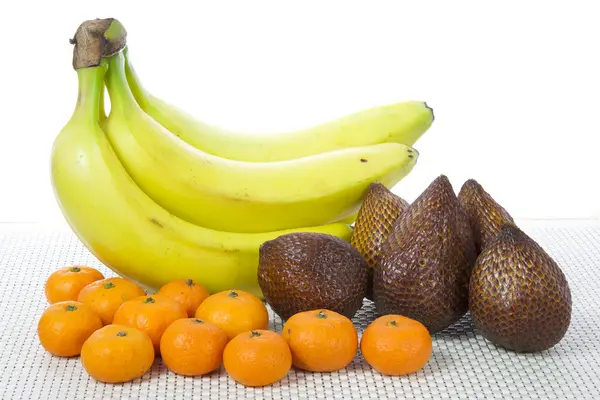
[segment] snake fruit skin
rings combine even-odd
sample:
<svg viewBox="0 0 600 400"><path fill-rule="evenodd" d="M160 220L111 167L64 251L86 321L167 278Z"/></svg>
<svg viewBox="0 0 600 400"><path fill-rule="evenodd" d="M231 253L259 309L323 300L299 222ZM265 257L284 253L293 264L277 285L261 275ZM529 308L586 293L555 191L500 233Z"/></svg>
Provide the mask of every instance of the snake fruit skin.
<svg viewBox="0 0 600 400"><path fill-rule="evenodd" d="M532 352L545 350L557 344L566 333L570 324L572 303L570 289L566 278L559 266L533 239L513 224L505 224L499 235L485 248L478 258L470 282L470 308L473 320L476 326L488 340L497 345L519 352Z"/></svg>
<svg viewBox="0 0 600 400"><path fill-rule="evenodd" d="M331 235L316 233L290 233L266 242L259 249L258 283L266 300L280 317L285 320L297 313L317 309L326 309L337 312L351 319L362 306L362 301L366 294L368 279L368 266L358 251L347 242Z"/></svg>
<svg viewBox="0 0 600 400"><path fill-rule="evenodd" d="M369 282L367 296L369 300L373 300L372 287L372 281L373 269L375 266L383 243L387 238L390 231L394 223L409 205L405 200L394 194L382 184L378 183L372 183L362 204L357 217L351 239L351 245L355 247L365 259L369 267Z"/></svg>
<svg viewBox="0 0 600 400"><path fill-rule="evenodd" d="M469 220L473 234L476 248L478 254L498 235L504 221L515 223L510 214L499 204L493 198L475 179L469 179L463 185L458 195L459 201L469 216Z"/></svg>
<svg viewBox="0 0 600 400"><path fill-rule="evenodd" d="M440 175L429 186L408 208L397 221L382 248L379 259L374 271L373 283L375 304L379 314L400 314L419 321L425 325L432 334L442 330L457 321L468 311L468 287L470 273L476 259L476 254L471 231L466 213L460 206L451 184L445 175Z"/></svg>

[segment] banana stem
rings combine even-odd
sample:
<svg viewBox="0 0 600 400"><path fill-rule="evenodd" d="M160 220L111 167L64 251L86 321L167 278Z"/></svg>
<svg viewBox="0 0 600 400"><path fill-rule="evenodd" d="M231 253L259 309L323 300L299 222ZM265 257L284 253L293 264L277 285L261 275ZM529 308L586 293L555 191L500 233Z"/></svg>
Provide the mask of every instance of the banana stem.
<svg viewBox="0 0 600 400"><path fill-rule="evenodd" d="M78 96L74 115L93 123L98 123L100 116L100 101L101 93L104 88L103 79L106 71L106 67L105 63L101 63L101 65L96 67L81 68L77 69L78 81Z"/></svg>
<svg viewBox="0 0 600 400"><path fill-rule="evenodd" d="M120 52L108 58L108 70L105 81L111 103L111 110L119 110L122 112L131 107L139 108L138 104L135 99L129 87L124 67L124 56L122 52Z"/></svg>
<svg viewBox="0 0 600 400"><path fill-rule="evenodd" d="M131 91L135 99L140 106L144 109L147 105L147 99L149 94L143 86L130 60L129 51L128 47L125 47L123 50L125 60L124 64L126 77L128 83Z"/></svg>
<svg viewBox="0 0 600 400"><path fill-rule="evenodd" d="M72 66L78 72L79 86L79 92L75 114L84 118L89 119L96 123L102 123L106 118L105 110L104 81L107 65L105 58L120 52L125 48L127 32L121 23L113 18L88 20L81 23L70 42L74 45Z"/></svg>

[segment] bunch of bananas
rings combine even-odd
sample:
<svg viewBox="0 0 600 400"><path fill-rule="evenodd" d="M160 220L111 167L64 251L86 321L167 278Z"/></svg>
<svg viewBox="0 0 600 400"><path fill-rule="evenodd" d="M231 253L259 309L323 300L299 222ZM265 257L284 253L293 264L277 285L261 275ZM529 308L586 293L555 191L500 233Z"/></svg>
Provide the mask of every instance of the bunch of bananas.
<svg viewBox="0 0 600 400"><path fill-rule="evenodd" d="M200 122L181 110L149 94L143 87L131 64L123 26L115 18L84 21L71 41L75 45L73 64L78 76L79 92L74 112L55 140L51 156L51 177L56 199L68 224L91 253L115 272L152 290L171 280L192 278L202 283L212 292L235 287L262 296L257 281L258 250L262 243L289 232L305 231L331 234L349 241L355 216L370 183L379 182L391 188L411 171L418 158L418 152L410 146L433 124L433 111L423 102L404 102L363 111L307 129L274 135L251 135L228 131ZM105 115L105 87L110 101L110 114Z"/></svg>

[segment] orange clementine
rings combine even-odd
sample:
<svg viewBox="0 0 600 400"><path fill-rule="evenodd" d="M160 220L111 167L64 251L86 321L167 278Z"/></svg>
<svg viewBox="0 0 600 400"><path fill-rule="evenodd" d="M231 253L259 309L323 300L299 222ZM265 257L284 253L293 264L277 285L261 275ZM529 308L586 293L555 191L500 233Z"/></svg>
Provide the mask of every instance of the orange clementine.
<svg viewBox="0 0 600 400"><path fill-rule="evenodd" d="M160 354L160 342L162 335L168 326L175 321L182 318L187 318L187 314L183 306L179 303L167 297L159 295L148 295L134 298L123 303L115 314L113 323L136 328L146 333L152 341L156 355Z"/></svg>
<svg viewBox="0 0 600 400"><path fill-rule="evenodd" d="M112 324L117 309L126 301L136 297L145 295L144 291L140 286L133 282L120 277L113 277L93 282L84 287L79 294L78 301L85 303L92 307L102 320L104 325Z"/></svg>
<svg viewBox="0 0 600 400"><path fill-rule="evenodd" d="M351 320L336 312L328 310L313 310L298 313L289 318L284 325L282 332L282 336L288 343L292 352L294 366L304 370L316 372L332 372L346 367L355 357L358 346L358 336L355 328Z"/></svg>
<svg viewBox="0 0 600 400"><path fill-rule="evenodd" d="M112 324L103 327L92 334L84 344L81 353L81 361L84 368L89 375L96 380L107 383L120 383L130 381L144 375L152 366L155 356L152 342L148 335L141 331L134 328Z"/></svg>
<svg viewBox="0 0 600 400"><path fill-rule="evenodd" d="M430 333L423 324L415 320L399 315L386 315L378 318L369 325L363 333L360 345L361 352L368 364L381 374L395 376L413 373L424 367L432 354L432 341Z"/></svg>
<svg viewBox="0 0 600 400"><path fill-rule="evenodd" d="M186 318L177 320L169 325L164 332L160 341L160 350L163 361L168 368L175 373L186 376L198 376L207 374L219 368L222 363L224 349L228 341L228 337L221 329L214 325L196 318Z"/></svg>
<svg viewBox="0 0 600 400"><path fill-rule="evenodd" d="M254 387L270 385L284 378L292 367L292 356L288 345L279 334L268 330L253 330L238 335L230 341L225 348L223 356L223 361L226 372L236 381L242 385Z"/></svg>
<svg viewBox="0 0 600 400"><path fill-rule="evenodd" d="M88 306L82 303L74 301L57 302L47 308L39 319L37 331L39 339L45 350L57 356L70 357L79 355L84 342L89 338L91 334L102 327L102 322L99 316Z"/></svg>
<svg viewBox="0 0 600 400"><path fill-rule="evenodd" d="M159 289L158 294L164 295L173 299L181 303L185 307L188 317L193 317L196 310L205 299L209 297L209 293L203 286L191 279L185 280L178 280L167 283Z"/></svg>
<svg viewBox="0 0 600 400"><path fill-rule="evenodd" d="M250 293L239 290L229 290L220 292L212 295L205 299L198 308L195 313L196 317L216 325L224 331L230 339L234 338L237 334L251 330L262 329L267 329L268 325L268 312L262 301L257 297Z"/></svg>
<svg viewBox="0 0 600 400"><path fill-rule="evenodd" d="M69 300L76 301L81 290L87 285L98 280L104 279L104 275L94 268L83 266L67 266L59 269L52 273L47 280L45 286L45 296L50 304Z"/></svg>

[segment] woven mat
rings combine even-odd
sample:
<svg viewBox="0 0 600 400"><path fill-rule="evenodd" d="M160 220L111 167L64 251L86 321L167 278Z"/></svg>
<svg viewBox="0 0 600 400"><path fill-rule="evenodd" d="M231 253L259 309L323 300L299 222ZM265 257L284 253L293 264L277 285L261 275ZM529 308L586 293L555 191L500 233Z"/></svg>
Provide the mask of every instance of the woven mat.
<svg viewBox="0 0 600 400"><path fill-rule="evenodd" d="M0 399L88 399L133 398L156 399L186 398L257 399L527 399L600 399L600 221L558 222L533 222L520 225L553 256L562 267L569 280L573 297L573 314L571 326L563 340L555 347L545 352L527 355L511 353L496 347L476 332L468 316L433 338L433 355L424 369L414 375L392 378L382 376L372 370L359 355L345 370L330 374L308 373L294 370L282 381L266 388L245 388L229 378L223 370L206 377L182 377L169 372L158 359L150 372L140 379L122 385L109 385L96 382L85 373L78 360L53 357L43 350L36 336L37 320L47 305L43 292L44 281L51 272L62 266L81 263L97 267L108 276L114 275L93 258L69 231L41 227L33 224L0 224L0 315L3 321L0 325ZM360 333L374 318L374 305L367 301L354 320ZM281 331L282 321L271 314L271 329Z"/></svg>

